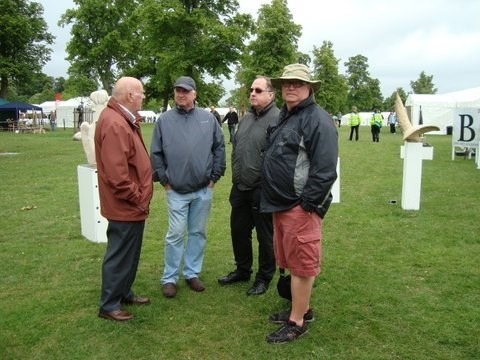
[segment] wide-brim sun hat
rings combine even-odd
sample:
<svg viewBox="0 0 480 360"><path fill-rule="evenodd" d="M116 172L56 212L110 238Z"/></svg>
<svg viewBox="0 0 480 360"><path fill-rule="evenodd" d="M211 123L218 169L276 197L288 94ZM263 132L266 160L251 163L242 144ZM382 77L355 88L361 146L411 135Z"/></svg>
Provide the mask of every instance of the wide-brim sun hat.
<svg viewBox="0 0 480 360"><path fill-rule="evenodd" d="M287 80L297 80L302 81L311 85L313 91L317 91L320 88L321 82L320 80L315 80L311 79L310 71L309 67L303 64L297 64L291 64L284 67L284 71L281 77L276 78L272 78L271 81L272 85L276 88L281 89L283 82Z"/></svg>

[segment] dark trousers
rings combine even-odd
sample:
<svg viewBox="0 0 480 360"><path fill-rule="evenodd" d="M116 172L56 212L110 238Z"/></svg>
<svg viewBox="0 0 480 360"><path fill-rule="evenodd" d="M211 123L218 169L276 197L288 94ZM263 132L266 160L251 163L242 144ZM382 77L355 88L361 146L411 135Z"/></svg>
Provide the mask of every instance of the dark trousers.
<svg viewBox="0 0 480 360"><path fill-rule="evenodd" d="M273 245L273 231L272 218L271 214L259 213L260 192L260 188L248 191L242 191L238 190L237 186L233 184L230 196L230 203L232 207L230 221L232 242L237 271L246 275L252 272L253 259L252 238L253 229L255 228L258 242L258 270L255 279L270 283L274 275L276 269Z"/></svg>
<svg viewBox="0 0 480 360"><path fill-rule="evenodd" d="M371 125L371 129L372 139L373 142L379 142L380 127L373 125Z"/></svg>
<svg viewBox="0 0 480 360"><path fill-rule="evenodd" d="M354 125L356 126L351 126L349 140L351 141L353 137L353 133L355 132L355 140L358 141L359 137L359 125Z"/></svg>
<svg viewBox="0 0 480 360"><path fill-rule="evenodd" d="M142 243L145 221L131 222L125 222L109 220L107 230L107 246L103 261L102 270L102 286L100 304L100 310L108 312L120 309L122 300L135 296L131 288L136 276L140 255Z"/></svg>

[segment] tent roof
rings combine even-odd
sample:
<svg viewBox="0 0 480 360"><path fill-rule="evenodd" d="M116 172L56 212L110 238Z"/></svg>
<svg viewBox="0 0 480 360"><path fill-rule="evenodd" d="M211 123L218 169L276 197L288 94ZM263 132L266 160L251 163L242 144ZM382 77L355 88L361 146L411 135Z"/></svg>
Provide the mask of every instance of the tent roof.
<svg viewBox="0 0 480 360"><path fill-rule="evenodd" d="M444 106L455 107L459 106L470 105L470 103L480 103L480 87L476 87L455 92L448 93L440 95L432 94L409 94L405 102L405 106L423 105L432 106Z"/></svg>
<svg viewBox="0 0 480 360"><path fill-rule="evenodd" d="M143 117L156 117L156 113L152 111L146 110L142 110L138 111L139 115Z"/></svg>
<svg viewBox="0 0 480 360"><path fill-rule="evenodd" d="M18 111L37 110L42 111L42 108L38 106L18 101L13 101L15 102L9 102L2 105L0 105L0 110L14 110Z"/></svg>
<svg viewBox="0 0 480 360"><path fill-rule="evenodd" d="M8 103L8 101L2 98L0 98L0 105L2 105L6 103Z"/></svg>

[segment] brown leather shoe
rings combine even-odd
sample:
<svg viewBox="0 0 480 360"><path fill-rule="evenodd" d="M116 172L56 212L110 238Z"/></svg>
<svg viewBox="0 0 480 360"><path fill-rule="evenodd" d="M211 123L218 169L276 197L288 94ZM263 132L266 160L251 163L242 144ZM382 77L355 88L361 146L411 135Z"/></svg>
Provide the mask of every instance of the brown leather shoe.
<svg viewBox="0 0 480 360"><path fill-rule="evenodd" d="M201 292L205 290L205 286L204 285L198 277L193 277L195 278L186 279L187 284L188 284L191 289L197 292Z"/></svg>
<svg viewBox="0 0 480 360"><path fill-rule="evenodd" d="M126 321L132 319L134 316L134 314L130 312L119 309L109 312L107 312L99 311L98 316L102 318L117 321Z"/></svg>
<svg viewBox="0 0 480 360"><path fill-rule="evenodd" d="M133 298L125 299L123 300L123 304L130 305L146 305L150 304L150 299L146 297L136 296L131 297Z"/></svg>
<svg viewBox="0 0 480 360"><path fill-rule="evenodd" d="M167 284L163 284L162 289L163 295L168 298L172 298L176 296L177 291L176 286L176 284L172 283L165 283Z"/></svg>

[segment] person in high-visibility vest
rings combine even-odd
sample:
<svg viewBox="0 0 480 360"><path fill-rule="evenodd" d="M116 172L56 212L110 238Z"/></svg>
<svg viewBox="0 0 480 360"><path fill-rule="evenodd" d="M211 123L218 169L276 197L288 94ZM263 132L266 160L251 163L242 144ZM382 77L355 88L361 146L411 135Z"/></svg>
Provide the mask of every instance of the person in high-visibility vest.
<svg viewBox="0 0 480 360"><path fill-rule="evenodd" d="M353 135L354 131L355 133L355 140L358 141L359 137L359 128L361 120L359 113L358 115L358 110L356 106L352 106L352 112L349 117L349 122L350 128L351 126L349 140L352 141Z"/></svg>
<svg viewBox="0 0 480 360"><path fill-rule="evenodd" d="M379 109L375 109L375 111L370 120L372 139L373 142L379 142L379 138L380 130L383 125L383 116L380 111Z"/></svg>

